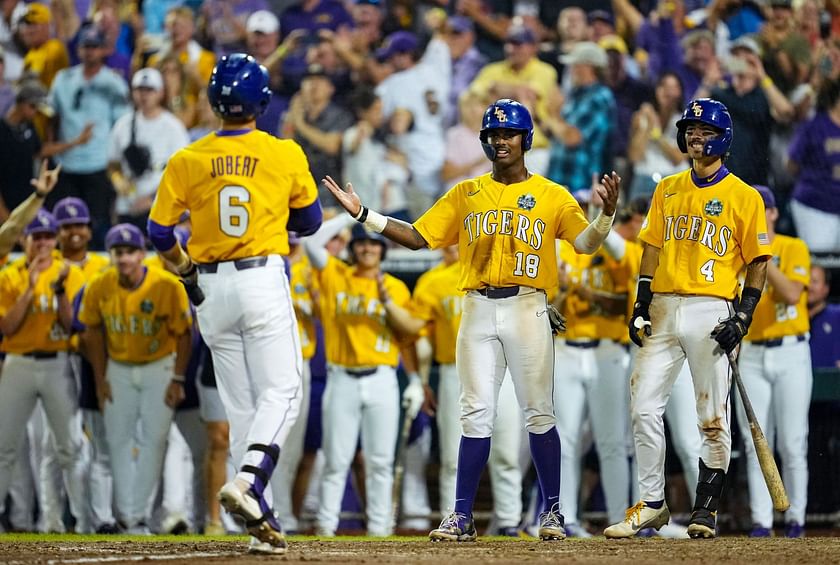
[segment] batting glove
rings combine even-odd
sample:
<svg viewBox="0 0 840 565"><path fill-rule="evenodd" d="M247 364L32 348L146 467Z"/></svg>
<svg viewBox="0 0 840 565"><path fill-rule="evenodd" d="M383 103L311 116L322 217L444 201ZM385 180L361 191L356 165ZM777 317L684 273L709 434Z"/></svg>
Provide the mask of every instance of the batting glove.
<svg viewBox="0 0 840 565"><path fill-rule="evenodd" d="M647 338L651 335L651 324L649 310L650 303L652 300L651 281L651 277L640 277L637 292L637 300L634 305L634 309L629 322L629 337L638 347L643 347L643 341L639 333L641 330Z"/></svg>
<svg viewBox="0 0 840 565"><path fill-rule="evenodd" d="M747 333L752 320L753 313L761 297L761 290L750 287L745 287L740 298L734 315L718 324L711 333L711 337L715 339L720 345L722 349L728 353L733 351Z"/></svg>
<svg viewBox="0 0 840 565"><path fill-rule="evenodd" d="M402 405L412 420L417 416L425 400L425 391L420 377L416 374L410 374L408 377L408 385L404 391L402 397Z"/></svg>
<svg viewBox="0 0 840 565"><path fill-rule="evenodd" d="M200 305L205 299L203 292L198 285L198 275L196 263L190 261L190 265L186 271L180 274L182 284L184 285L187 295L191 303L196 307Z"/></svg>

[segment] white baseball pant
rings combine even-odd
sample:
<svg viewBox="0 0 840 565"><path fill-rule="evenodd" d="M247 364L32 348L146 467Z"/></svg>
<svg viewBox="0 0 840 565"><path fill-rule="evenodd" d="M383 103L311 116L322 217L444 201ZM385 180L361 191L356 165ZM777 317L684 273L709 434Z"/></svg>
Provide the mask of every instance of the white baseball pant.
<svg viewBox="0 0 840 565"><path fill-rule="evenodd" d="M325 464L321 480L320 504L317 516L318 529L326 535L334 535L338 526L341 504L348 472L357 447L360 432L365 464L366 507L368 536L388 536L393 532L392 498L394 458L399 426L399 388L395 368L387 366L379 366L374 373L366 376L354 376L348 373L346 368L332 365L328 367L327 382L323 397L323 448Z"/></svg>
<svg viewBox="0 0 840 565"><path fill-rule="evenodd" d="M693 379L698 426L702 437L701 457L709 468L728 470L731 452L730 401L731 374L727 357L710 334L717 324L731 315L732 309L728 301L719 298L668 294L655 294L650 307L652 335L644 339L644 345L638 353L630 381L631 399L631 415L641 499L647 501L663 500L665 496L664 463L665 457L665 440L663 416L674 381L686 359Z"/></svg>
<svg viewBox="0 0 840 565"><path fill-rule="evenodd" d="M561 480L560 498L566 523L578 523L578 501L580 489L581 460L580 431L588 412L600 464L601 483L606 499L608 518L611 523L623 520L628 500L630 481L630 471L626 448L627 426L627 374L628 354L624 346L612 340L559 340L555 341L554 398L558 432L561 440Z"/></svg>
<svg viewBox="0 0 840 565"><path fill-rule="evenodd" d="M739 367L742 379L757 419L772 449L775 443L781 456L783 481L790 500L790 507L785 514L785 521L804 524L807 501L808 469L807 457L809 412L813 379L809 344L805 336L784 336L781 345L771 347L744 342L739 357ZM747 473L752 522L766 528L773 528L773 514L772 501L760 468L740 395L736 395L736 408L747 455Z"/></svg>
<svg viewBox="0 0 840 565"><path fill-rule="evenodd" d="M426 480L426 469L431 451L432 435L430 426L426 426L420 435L411 443L406 446L404 460L404 471L402 487L400 508L401 512L400 527L415 530L428 530L430 526L429 516L431 511Z"/></svg>
<svg viewBox="0 0 840 565"><path fill-rule="evenodd" d="M82 409L82 415L85 427L89 436L91 450L87 480L89 496L89 510L94 531L101 526L116 523L113 511L113 481L104 418L101 412L97 410Z"/></svg>

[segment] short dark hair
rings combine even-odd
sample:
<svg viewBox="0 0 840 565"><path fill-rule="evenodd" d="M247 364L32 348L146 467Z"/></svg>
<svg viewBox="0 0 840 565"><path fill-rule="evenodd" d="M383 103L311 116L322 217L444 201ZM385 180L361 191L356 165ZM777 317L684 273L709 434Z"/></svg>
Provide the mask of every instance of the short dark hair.
<svg viewBox="0 0 840 565"><path fill-rule="evenodd" d="M379 98L375 92L371 87L363 85L357 88L351 93L350 100L350 105L355 115L359 117L361 113L370 109Z"/></svg>

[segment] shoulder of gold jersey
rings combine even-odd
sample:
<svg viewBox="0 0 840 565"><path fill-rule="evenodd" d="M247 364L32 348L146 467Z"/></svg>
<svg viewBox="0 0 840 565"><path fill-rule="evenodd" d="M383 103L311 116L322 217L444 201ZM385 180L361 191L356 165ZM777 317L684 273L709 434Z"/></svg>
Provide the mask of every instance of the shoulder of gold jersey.
<svg viewBox="0 0 840 565"><path fill-rule="evenodd" d="M180 280L178 277L161 266L151 265L147 265L147 276L151 275L156 278L180 285Z"/></svg>

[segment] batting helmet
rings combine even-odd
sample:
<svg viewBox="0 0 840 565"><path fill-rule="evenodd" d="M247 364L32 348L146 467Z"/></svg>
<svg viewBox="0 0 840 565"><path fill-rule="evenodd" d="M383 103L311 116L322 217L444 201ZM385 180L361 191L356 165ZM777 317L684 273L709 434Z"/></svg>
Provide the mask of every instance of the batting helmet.
<svg viewBox="0 0 840 565"><path fill-rule="evenodd" d="M351 259L355 264L356 259L353 250L354 244L359 241L373 241L379 243L382 248L381 260L385 259L387 248L386 238L379 233L366 230L362 224L358 224L353 227L351 234L351 238L348 244L348 252Z"/></svg>
<svg viewBox="0 0 840 565"><path fill-rule="evenodd" d="M499 129L509 129L522 131L522 151L527 151L531 148L533 137L533 123L530 113L524 105L512 99L499 99L488 107L484 114L479 136L485 153L490 160L495 160L496 154L495 150L488 142L488 135L490 130Z"/></svg>
<svg viewBox="0 0 840 565"><path fill-rule="evenodd" d="M718 136L707 141L703 149L703 154L707 156L725 156L729 151L732 140L732 119L725 105L713 99L704 98L692 100L686 107L680 120L676 121L677 129L677 143L680 150L684 153L688 153L685 137L686 129L690 123L698 122L709 125L720 131Z"/></svg>
<svg viewBox="0 0 840 565"><path fill-rule="evenodd" d="M220 58L212 72L207 90L209 102L215 114L224 119L250 120L263 114L268 106L272 93L269 87L269 72L251 56L241 53L234 53Z"/></svg>

